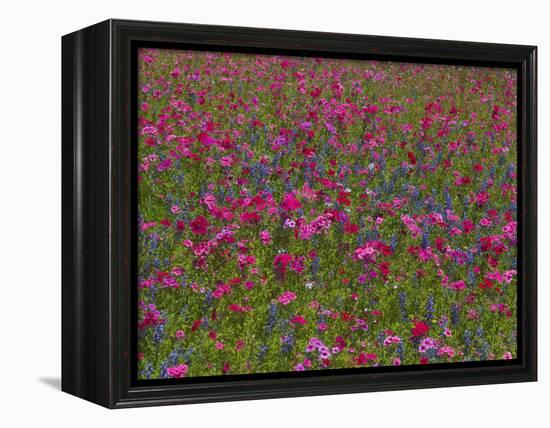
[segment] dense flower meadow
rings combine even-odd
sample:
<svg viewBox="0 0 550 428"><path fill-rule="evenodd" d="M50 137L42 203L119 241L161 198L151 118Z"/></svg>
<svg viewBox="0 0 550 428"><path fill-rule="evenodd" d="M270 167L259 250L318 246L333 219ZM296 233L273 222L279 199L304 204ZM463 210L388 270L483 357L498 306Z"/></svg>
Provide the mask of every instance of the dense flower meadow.
<svg viewBox="0 0 550 428"><path fill-rule="evenodd" d="M139 49L138 177L139 279L138 288L138 379L168 378L509 359L516 358L517 214L516 72L509 69L154 49Z"/></svg>

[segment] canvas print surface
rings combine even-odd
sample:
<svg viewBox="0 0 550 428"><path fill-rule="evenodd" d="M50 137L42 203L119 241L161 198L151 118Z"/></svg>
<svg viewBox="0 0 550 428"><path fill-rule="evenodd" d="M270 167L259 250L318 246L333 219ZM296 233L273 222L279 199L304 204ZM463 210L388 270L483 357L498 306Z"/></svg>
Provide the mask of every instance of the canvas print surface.
<svg viewBox="0 0 550 428"><path fill-rule="evenodd" d="M517 357L517 177L516 72L511 69L146 48L138 51L138 298L137 341L138 379L178 378L513 359Z"/></svg>

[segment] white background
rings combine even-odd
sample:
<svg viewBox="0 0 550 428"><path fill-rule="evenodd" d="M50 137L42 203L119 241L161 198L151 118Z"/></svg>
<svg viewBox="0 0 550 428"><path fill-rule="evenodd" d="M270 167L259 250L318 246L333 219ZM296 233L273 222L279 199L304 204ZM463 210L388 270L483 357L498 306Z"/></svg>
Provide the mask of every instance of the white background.
<svg viewBox="0 0 550 428"><path fill-rule="evenodd" d="M543 1L419 1L288 1L166 1L161 0L101 1L97 0L64 2L7 0L0 7L0 145L0 323L0 424L7 427L39 424L88 427L109 426L153 427L202 426L311 426L350 427L389 426L414 427L541 426L549 414L550 379L545 361L549 356L549 305L547 283L550 273L550 221L548 188L550 184L549 151L549 56L550 30ZM539 339L540 381L536 383L361 394L110 411L60 392L60 223L61 205L60 186L60 36L110 17L120 18L231 25L525 44L539 45L539 297Z"/></svg>

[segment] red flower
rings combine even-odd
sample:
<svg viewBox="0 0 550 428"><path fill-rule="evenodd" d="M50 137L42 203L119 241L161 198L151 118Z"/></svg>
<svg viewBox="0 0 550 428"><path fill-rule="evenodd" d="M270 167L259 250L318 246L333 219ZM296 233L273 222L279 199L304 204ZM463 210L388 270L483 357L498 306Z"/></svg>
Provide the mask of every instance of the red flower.
<svg viewBox="0 0 550 428"><path fill-rule="evenodd" d="M213 144L217 141L212 137L208 135L209 134L203 132L198 135L198 139L204 146L208 146Z"/></svg>
<svg viewBox="0 0 550 428"><path fill-rule="evenodd" d="M481 247L481 251L488 251L492 249L492 241L491 237L481 237L480 239Z"/></svg>
<svg viewBox="0 0 550 428"><path fill-rule="evenodd" d="M194 321L191 328L191 332L193 332L197 330L202 324L202 319L197 319L199 320Z"/></svg>
<svg viewBox="0 0 550 428"><path fill-rule="evenodd" d="M240 216L240 218L241 222L246 223L252 223L250 224L258 223L261 219L260 215L256 212L243 212Z"/></svg>
<svg viewBox="0 0 550 428"><path fill-rule="evenodd" d="M286 253L282 253L275 256L273 264L276 269L282 272L285 272L286 270L287 265L292 261L292 256Z"/></svg>
<svg viewBox="0 0 550 428"><path fill-rule="evenodd" d="M381 264L380 262L379 268L380 274L385 277L389 275L390 271L389 266L390 265L389 262L382 262Z"/></svg>
<svg viewBox="0 0 550 428"><path fill-rule="evenodd" d="M485 278L484 278L482 283L479 283L479 288L484 289L489 289L493 288L494 284L489 279Z"/></svg>
<svg viewBox="0 0 550 428"><path fill-rule="evenodd" d="M355 316L350 314L350 313L344 311L341 315L342 320L346 322L353 321L355 318Z"/></svg>
<svg viewBox="0 0 550 428"><path fill-rule="evenodd" d="M429 363L429 359L427 358L423 358L425 357L421 358L420 359L420 364L424 365Z"/></svg>
<svg viewBox="0 0 550 428"><path fill-rule="evenodd" d="M358 365L364 365L368 363L370 361L375 360L377 359L377 355L372 353L362 353L357 357L355 359Z"/></svg>
<svg viewBox="0 0 550 428"><path fill-rule="evenodd" d="M367 113L373 114L377 113L379 109L377 105L372 104L368 106L364 109Z"/></svg>
<svg viewBox="0 0 550 428"><path fill-rule="evenodd" d="M319 87L314 87L310 92L310 94L312 98L316 98L320 96L322 91L321 90Z"/></svg>
<svg viewBox="0 0 550 428"><path fill-rule="evenodd" d="M248 306L243 306L233 303L229 305L229 310L233 312L242 313L249 312L252 308Z"/></svg>
<svg viewBox="0 0 550 428"><path fill-rule="evenodd" d="M229 282L230 285L236 285L241 283L242 281L243 280L239 277L234 277L230 279Z"/></svg>
<svg viewBox="0 0 550 428"><path fill-rule="evenodd" d="M293 211L301 208L303 206L302 205L298 199L297 199L293 193L287 193L284 197L283 202L282 200L281 206L284 210L289 211Z"/></svg>
<svg viewBox="0 0 550 428"><path fill-rule="evenodd" d="M444 238L440 237L436 237L435 239L435 243L438 250L442 252L443 250L443 245L445 241Z"/></svg>
<svg viewBox="0 0 550 428"><path fill-rule="evenodd" d="M177 220L176 225L177 230L180 232L184 230L185 229L185 225L184 221L180 220Z"/></svg>
<svg viewBox="0 0 550 428"><path fill-rule="evenodd" d="M464 220L462 224L464 232L464 233L468 234L470 233L474 230L475 226L473 222L471 220L467 219L465 220Z"/></svg>
<svg viewBox="0 0 550 428"><path fill-rule="evenodd" d="M341 191L343 192L339 192L337 199L337 202L343 205L349 206L351 205L351 201L349 198L349 192Z"/></svg>
<svg viewBox="0 0 550 428"><path fill-rule="evenodd" d="M307 322L305 318L303 316L299 315L295 315L290 321L291 323L296 324L305 325Z"/></svg>
<svg viewBox="0 0 550 428"><path fill-rule="evenodd" d="M378 241L377 242L377 246L379 250L382 254L383 255L387 256L392 254L393 252L391 248L391 246L383 244L382 242ZM389 267L389 262L388 265Z"/></svg>
<svg viewBox="0 0 550 428"><path fill-rule="evenodd" d="M307 147L302 150L304 151L302 151L305 157L311 157L315 154L315 150L312 148Z"/></svg>
<svg viewBox="0 0 550 428"><path fill-rule="evenodd" d="M357 224L346 222L344 225L344 233L352 234L356 234L358 232L359 228Z"/></svg>
<svg viewBox="0 0 550 428"><path fill-rule="evenodd" d="M417 161L416 162L416 158L413 152L409 151L407 154L409 160L412 165L416 165Z"/></svg>
<svg viewBox="0 0 550 428"><path fill-rule="evenodd" d="M158 283L163 282L164 279L170 277L170 274L168 272L160 271L158 272L157 273L157 281L160 282Z"/></svg>
<svg viewBox="0 0 550 428"><path fill-rule="evenodd" d="M153 138L149 137L143 142L146 144L153 147L156 145L156 141Z"/></svg>
<svg viewBox="0 0 550 428"><path fill-rule="evenodd" d="M238 305L233 303L229 305L229 310L233 312L239 312L241 311L241 307Z"/></svg>
<svg viewBox="0 0 550 428"><path fill-rule="evenodd" d="M197 216L190 224L191 231L195 234L200 235L206 234L209 223L207 219L205 217L201 216Z"/></svg>
<svg viewBox="0 0 550 428"><path fill-rule="evenodd" d="M427 335L427 334L429 330L429 326L423 322L419 321L415 321L417 322L414 322L414 326L411 330L411 333L414 338L418 338Z"/></svg>
<svg viewBox="0 0 550 428"><path fill-rule="evenodd" d="M336 344L341 348L344 348L346 346L346 342L344 338L340 336L337 336L335 339Z"/></svg>
<svg viewBox="0 0 550 428"><path fill-rule="evenodd" d="M489 196L488 192L484 191L480 192L476 195L476 201L479 207L480 207L486 204L489 200Z"/></svg>
<svg viewBox="0 0 550 428"><path fill-rule="evenodd" d="M255 206L258 211L261 211L265 209L267 205L265 200L259 195L256 195L251 199L250 204Z"/></svg>
<svg viewBox="0 0 550 428"><path fill-rule="evenodd" d="M419 247L411 246L410 245L407 249L408 253L412 254L413 255L417 255L419 251Z"/></svg>

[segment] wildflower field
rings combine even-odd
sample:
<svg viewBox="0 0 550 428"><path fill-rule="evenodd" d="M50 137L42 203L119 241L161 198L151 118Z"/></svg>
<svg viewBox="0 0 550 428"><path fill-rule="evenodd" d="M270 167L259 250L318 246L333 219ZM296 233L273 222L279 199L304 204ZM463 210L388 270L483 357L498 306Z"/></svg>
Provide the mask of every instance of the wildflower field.
<svg viewBox="0 0 550 428"><path fill-rule="evenodd" d="M138 326L138 379L151 379L510 359L516 358L517 299L517 182L516 71L509 69L159 49L138 50Z"/></svg>

